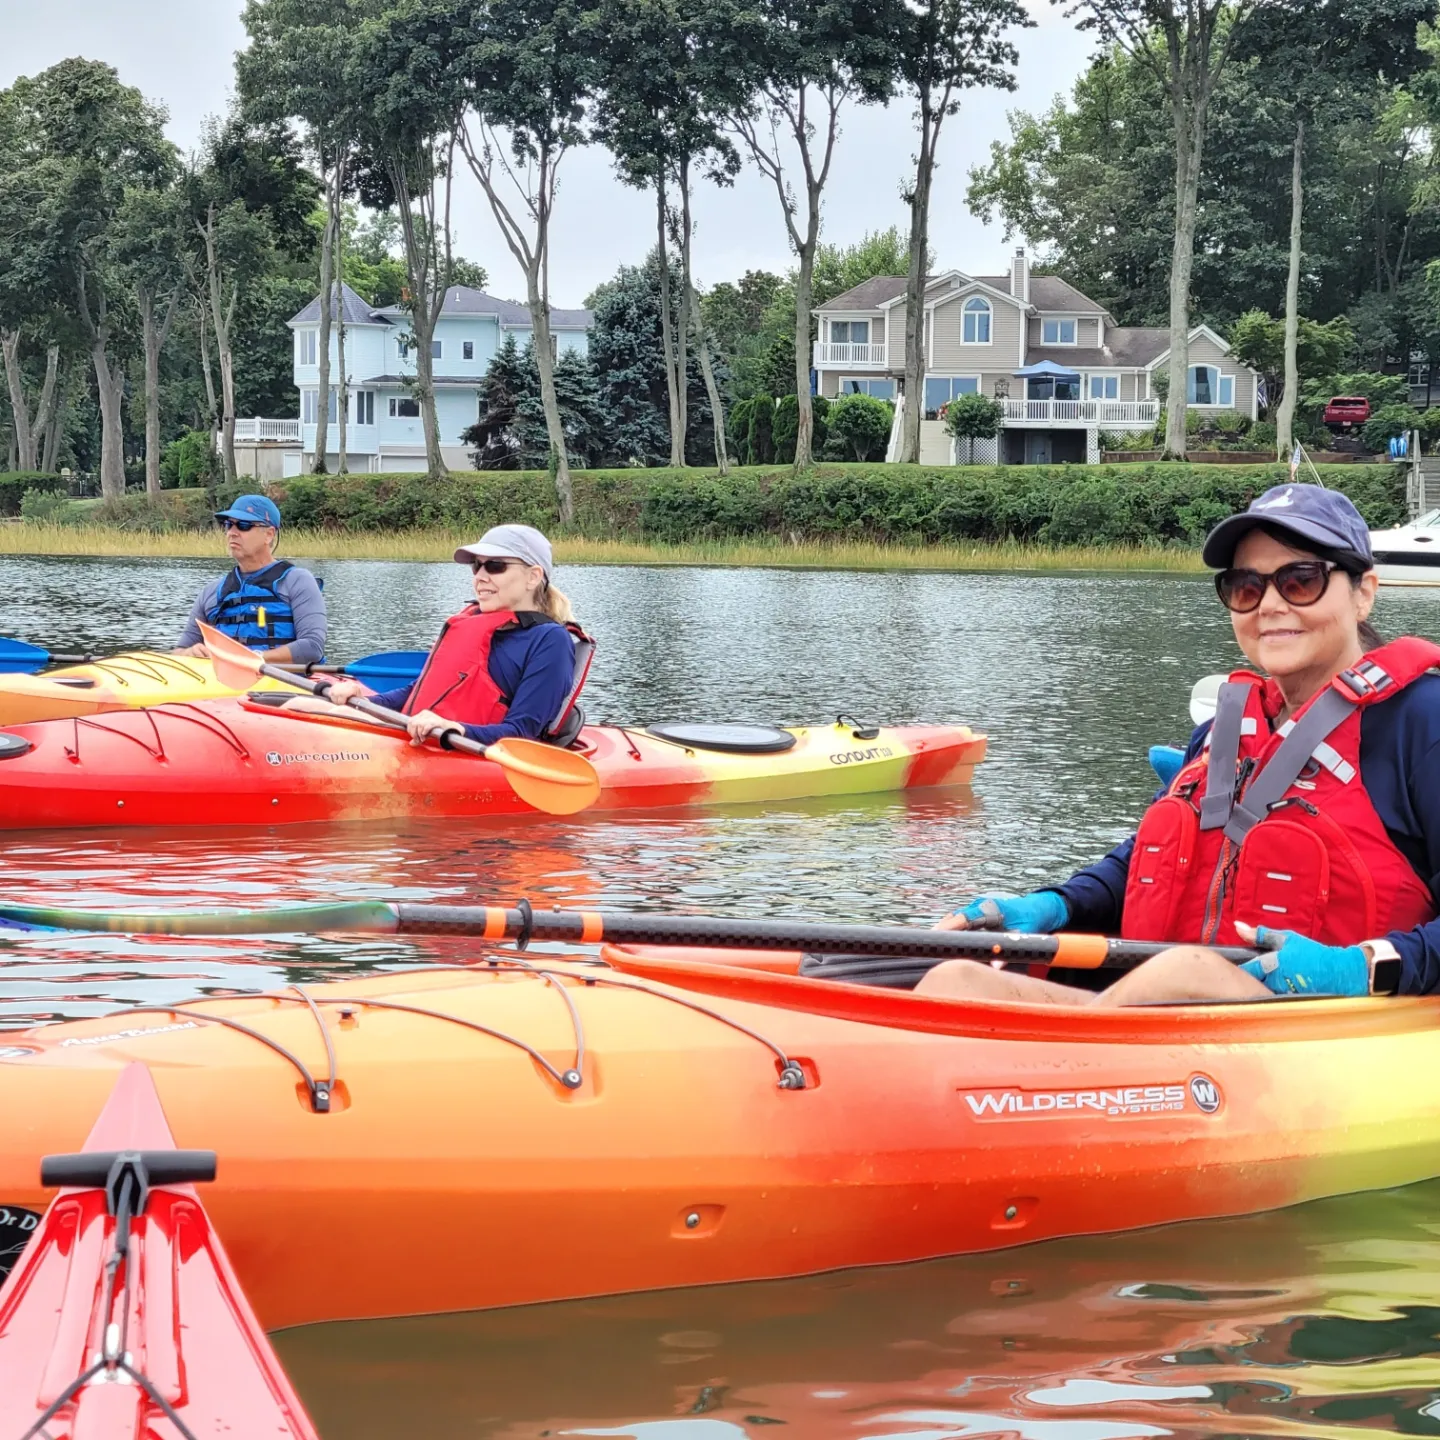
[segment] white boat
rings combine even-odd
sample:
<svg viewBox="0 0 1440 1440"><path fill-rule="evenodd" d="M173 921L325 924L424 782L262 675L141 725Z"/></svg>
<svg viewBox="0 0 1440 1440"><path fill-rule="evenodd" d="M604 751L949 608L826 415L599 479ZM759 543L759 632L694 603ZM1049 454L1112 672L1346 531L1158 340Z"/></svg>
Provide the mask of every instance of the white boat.
<svg viewBox="0 0 1440 1440"><path fill-rule="evenodd" d="M1377 574L1382 585L1411 586L1440 586L1440 509L1434 509L1403 526L1381 531L1372 531L1370 536Z"/></svg>

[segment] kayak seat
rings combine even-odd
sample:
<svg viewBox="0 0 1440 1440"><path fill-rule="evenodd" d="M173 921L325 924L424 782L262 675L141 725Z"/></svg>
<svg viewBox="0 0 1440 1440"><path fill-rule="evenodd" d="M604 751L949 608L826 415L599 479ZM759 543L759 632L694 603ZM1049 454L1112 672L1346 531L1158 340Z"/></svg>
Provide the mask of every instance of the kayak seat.
<svg viewBox="0 0 1440 1440"><path fill-rule="evenodd" d="M742 754L764 754L779 753L793 748L797 741L794 734L776 727L747 724L659 724L646 727L648 733L658 738L693 749Z"/></svg>

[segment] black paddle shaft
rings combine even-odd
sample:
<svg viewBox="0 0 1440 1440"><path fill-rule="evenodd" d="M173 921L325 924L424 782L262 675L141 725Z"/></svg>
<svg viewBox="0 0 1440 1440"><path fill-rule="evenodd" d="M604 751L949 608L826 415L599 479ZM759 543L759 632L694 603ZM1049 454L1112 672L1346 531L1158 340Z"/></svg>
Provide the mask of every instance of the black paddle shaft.
<svg viewBox="0 0 1440 1440"><path fill-rule="evenodd" d="M534 910L524 902L515 909L401 902L393 907L400 933L477 936L490 939L536 940L580 944L610 943L789 951L883 957L956 958L1047 964L1066 968L1129 969L1173 946L1079 934L1033 935L852 924L819 924L785 919L755 920L600 911ZM1214 947L1221 956L1236 963L1255 958L1257 951L1235 947Z"/></svg>

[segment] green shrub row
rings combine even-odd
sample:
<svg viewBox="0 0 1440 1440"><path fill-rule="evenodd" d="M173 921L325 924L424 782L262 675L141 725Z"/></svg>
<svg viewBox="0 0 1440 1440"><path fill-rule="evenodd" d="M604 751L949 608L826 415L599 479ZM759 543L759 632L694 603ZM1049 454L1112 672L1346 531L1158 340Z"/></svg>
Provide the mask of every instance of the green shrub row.
<svg viewBox="0 0 1440 1440"><path fill-rule="evenodd" d="M1109 467L917 467L886 465L821 465L797 477L791 470L750 466L721 477L713 470L634 469L575 473L576 532L596 538L631 538L673 543L770 535L909 543L970 540L1064 544L1097 543L1197 545L1217 520L1237 510L1288 474L1283 466L1197 466L1139 463ZM546 474L534 472L456 473L439 483L420 475L304 476L271 485L287 526L363 531L438 527L480 531L494 524L517 521L554 531L558 523L553 485ZM1387 464L1320 467L1325 483L1350 495L1373 528L1403 522L1405 515L1403 472Z"/></svg>
<svg viewBox="0 0 1440 1440"><path fill-rule="evenodd" d="M0 473L0 517L15 517L22 513L22 502L27 491L46 493L64 492L68 483L66 478L54 473L38 472L7 471Z"/></svg>

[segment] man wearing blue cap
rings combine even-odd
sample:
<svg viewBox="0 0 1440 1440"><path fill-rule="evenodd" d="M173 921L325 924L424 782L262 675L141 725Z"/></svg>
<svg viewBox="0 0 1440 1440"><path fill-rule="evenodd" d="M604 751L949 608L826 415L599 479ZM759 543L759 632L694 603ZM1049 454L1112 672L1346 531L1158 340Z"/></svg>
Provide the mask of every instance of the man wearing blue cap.
<svg viewBox="0 0 1440 1440"><path fill-rule="evenodd" d="M228 552L235 565L229 574L212 582L201 592L177 646L176 654L204 655L198 624L203 621L258 652L270 663L304 665L320 662L324 656L327 627L326 605L318 583L311 571L275 557L281 518L277 505L264 495L246 494L214 516L225 532Z"/></svg>

